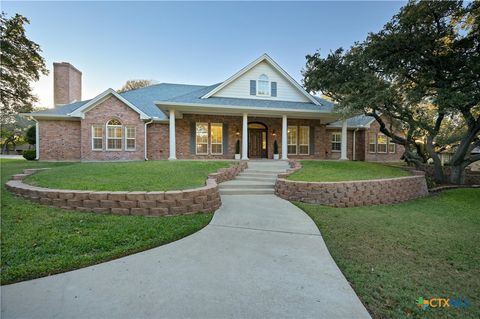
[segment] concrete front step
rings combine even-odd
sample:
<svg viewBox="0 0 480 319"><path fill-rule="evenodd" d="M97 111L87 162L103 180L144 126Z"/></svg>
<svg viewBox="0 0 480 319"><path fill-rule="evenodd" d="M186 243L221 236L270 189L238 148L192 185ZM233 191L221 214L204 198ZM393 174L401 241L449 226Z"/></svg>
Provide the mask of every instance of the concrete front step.
<svg viewBox="0 0 480 319"><path fill-rule="evenodd" d="M267 195L274 194L274 189L272 188L267 188L253 189L244 188L240 189L220 189L219 191L220 195Z"/></svg>
<svg viewBox="0 0 480 319"><path fill-rule="evenodd" d="M238 176L258 177L269 178L277 178L278 174L270 174L256 173L246 172L247 171L240 173Z"/></svg>
<svg viewBox="0 0 480 319"><path fill-rule="evenodd" d="M249 168L245 170L244 169L244 173L262 174L273 174L277 175L278 174L283 173L286 171L284 170L267 170L253 169Z"/></svg>
<svg viewBox="0 0 480 319"><path fill-rule="evenodd" d="M246 176L238 176L234 179L237 180L248 181L267 182L274 184L276 180L276 176L274 177L249 176L248 175Z"/></svg>
<svg viewBox="0 0 480 319"><path fill-rule="evenodd" d="M273 183L267 184L265 183L255 184L251 182L250 183L236 184L220 184L219 187L220 190L235 189L271 189L275 188Z"/></svg>

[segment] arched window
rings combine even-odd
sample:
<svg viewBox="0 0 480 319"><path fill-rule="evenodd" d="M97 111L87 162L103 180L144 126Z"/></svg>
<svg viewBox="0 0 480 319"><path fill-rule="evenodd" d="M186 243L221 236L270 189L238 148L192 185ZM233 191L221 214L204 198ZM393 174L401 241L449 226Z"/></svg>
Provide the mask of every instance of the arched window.
<svg viewBox="0 0 480 319"><path fill-rule="evenodd" d="M123 131L121 122L119 120L115 119L111 119L111 120L107 122L106 128L107 132L107 150L122 150Z"/></svg>
<svg viewBox="0 0 480 319"><path fill-rule="evenodd" d="M264 74L260 75L257 81L257 95L264 96L269 96L270 94L270 84L268 76Z"/></svg>

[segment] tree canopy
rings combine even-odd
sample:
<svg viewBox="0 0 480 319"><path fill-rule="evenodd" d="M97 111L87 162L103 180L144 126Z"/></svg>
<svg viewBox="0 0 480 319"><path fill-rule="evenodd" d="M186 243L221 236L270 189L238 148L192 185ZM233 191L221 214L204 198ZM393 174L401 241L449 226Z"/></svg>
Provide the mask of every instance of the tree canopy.
<svg viewBox="0 0 480 319"><path fill-rule="evenodd" d="M139 80L129 80L117 91L120 93L125 92L131 90L137 89L149 86L155 83L154 82L153 80L149 80L141 79Z"/></svg>
<svg viewBox="0 0 480 319"><path fill-rule="evenodd" d="M0 121L3 125L14 120L14 115L23 112L30 112L37 100L36 96L32 94L31 82L39 80L41 74L49 74L45 66L45 61L40 54L42 52L39 45L26 37L25 30L25 26L30 21L19 13L9 19L3 11L0 15L0 93L1 111Z"/></svg>
<svg viewBox="0 0 480 319"><path fill-rule="evenodd" d="M479 145L480 117L480 8L479 2L472 2L465 5L460 1L435 2L431 1L410 1L378 33L370 33L364 41L355 43L349 50L338 49L323 58L319 52L307 56L306 66L303 72L305 88L312 92L321 92L338 103L337 110L346 116L361 113L375 117L381 127L381 131L406 148L405 159L417 164L429 157L434 161L437 181L444 181L443 173L437 152L448 143L455 144L455 153L452 159L452 182L462 183L464 168L471 163L480 160L480 155L471 154L472 149ZM386 125L380 117L382 113L402 128L401 134ZM425 141L425 148L421 147L419 140Z"/></svg>

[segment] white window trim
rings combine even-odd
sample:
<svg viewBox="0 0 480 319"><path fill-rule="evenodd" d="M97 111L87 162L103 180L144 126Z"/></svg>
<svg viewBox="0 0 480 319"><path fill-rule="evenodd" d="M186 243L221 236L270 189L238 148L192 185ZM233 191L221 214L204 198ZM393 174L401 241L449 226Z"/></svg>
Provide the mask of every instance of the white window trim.
<svg viewBox="0 0 480 319"><path fill-rule="evenodd" d="M259 77L256 81L256 95L262 97L271 97L271 83L270 79L267 75L263 74L259 76L265 75L267 78L266 83L267 81L267 94L259 94L259 82L261 81L265 82L265 80L260 80Z"/></svg>
<svg viewBox="0 0 480 319"><path fill-rule="evenodd" d="M388 140L387 136L381 133L379 133L378 132L376 141L377 147L376 145L376 150L378 154L384 154L388 153ZM378 140L379 136L384 136L385 138L385 144L381 143L383 144L378 143ZM380 152L378 146L381 145L385 145L385 151Z"/></svg>
<svg viewBox="0 0 480 319"><path fill-rule="evenodd" d="M298 126L292 125L288 125L287 128L287 155L298 155L298 139L299 135ZM295 144L289 144L288 135L288 129L291 128L296 128L296 139ZM288 147L294 145L295 147L295 153L292 153L288 152Z"/></svg>
<svg viewBox="0 0 480 319"><path fill-rule="evenodd" d="M332 132L330 148L332 153L339 153L341 152L341 141L342 139L341 134L342 136L341 132ZM332 144L334 144L335 143L340 145L340 150L337 150L333 149ZM339 135L340 139L340 141L333 140L335 135Z"/></svg>
<svg viewBox="0 0 480 319"><path fill-rule="evenodd" d="M298 134L298 154L301 155L310 155L310 126L299 126L297 130ZM307 144L300 144L300 128L307 128ZM307 146L307 153L301 153L300 150L300 146Z"/></svg>
<svg viewBox="0 0 480 319"><path fill-rule="evenodd" d="M210 146L210 154L213 155L223 155L223 133L224 135L223 128L223 124L221 123L210 123L210 134L209 138ZM211 130L212 132L212 126L215 125L219 125L221 129L222 134L222 138L220 143L213 143L212 138L213 134L212 136ZM211 147L215 144L216 145L220 144L221 146L221 152L219 153L213 153L213 147ZM207 147L208 149L208 146Z"/></svg>
<svg viewBox="0 0 480 319"><path fill-rule="evenodd" d="M92 151L103 151L104 140L103 139L104 136L103 131L103 125L97 125L93 124L91 128L91 143ZM102 136L100 137L96 137L94 136L95 128L101 128L102 130ZM94 141L97 139L101 139L102 141L102 148L95 148L95 146Z"/></svg>
<svg viewBox="0 0 480 319"><path fill-rule="evenodd" d="M387 138L387 149L390 154L395 154L396 152L396 144L392 142L392 139L391 138ZM391 146L389 145L393 145L393 151L390 151L389 147Z"/></svg>
<svg viewBox="0 0 480 319"><path fill-rule="evenodd" d="M136 139L136 126L126 125L124 129L124 139L125 151L136 151L136 144L137 146ZM127 131L127 129L133 129L134 131L134 138L128 138ZM134 148L128 148L128 145L127 140L134 140Z"/></svg>
<svg viewBox="0 0 480 319"><path fill-rule="evenodd" d="M195 125L195 154L198 155L208 155L209 153L209 124L206 122L196 122ZM207 149L205 153L199 153L198 150L198 144L199 144L197 140L197 126L199 125L206 125L207 127L207 139L206 146L207 144ZM201 143L202 145L206 143Z"/></svg>
<svg viewBox="0 0 480 319"><path fill-rule="evenodd" d="M369 133L368 140L369 140L368 147L368 151L370 154L374 154L377 153L377 134ZM373 143L371 143L370 138L371 136L375 136L375 142ZM373 151L370 150L370 145L375 145L375 150Z"/></svg>
<svg viewBox="0 0 480 319"><path fill-rule="evenodd" d="M108 133L108 128L110 127L114 128L115 127L120 127L123 133L123 125L107 125L110 120L106 123L105 127L106 137L105 149L108 151L122 151L123 149L123 145L119 148L109 148L108 145L108 140L111 139L117 140L121 140L121 143L123 143L123 136L120 138L109 138Z"/></svg>

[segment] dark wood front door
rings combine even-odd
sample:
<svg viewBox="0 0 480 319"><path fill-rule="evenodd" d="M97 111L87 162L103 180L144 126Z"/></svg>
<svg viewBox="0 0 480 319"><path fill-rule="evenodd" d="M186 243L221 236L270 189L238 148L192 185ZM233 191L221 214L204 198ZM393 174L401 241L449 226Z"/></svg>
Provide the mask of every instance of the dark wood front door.
<svg viewBox="0 0 480 319"><path fill-rule="evenodd" d="M249 137L248 144L249 148L248 157L251 158L267 158L267 149L266 145L267 131L266 129L255 129L249 128Z"/></svg>

